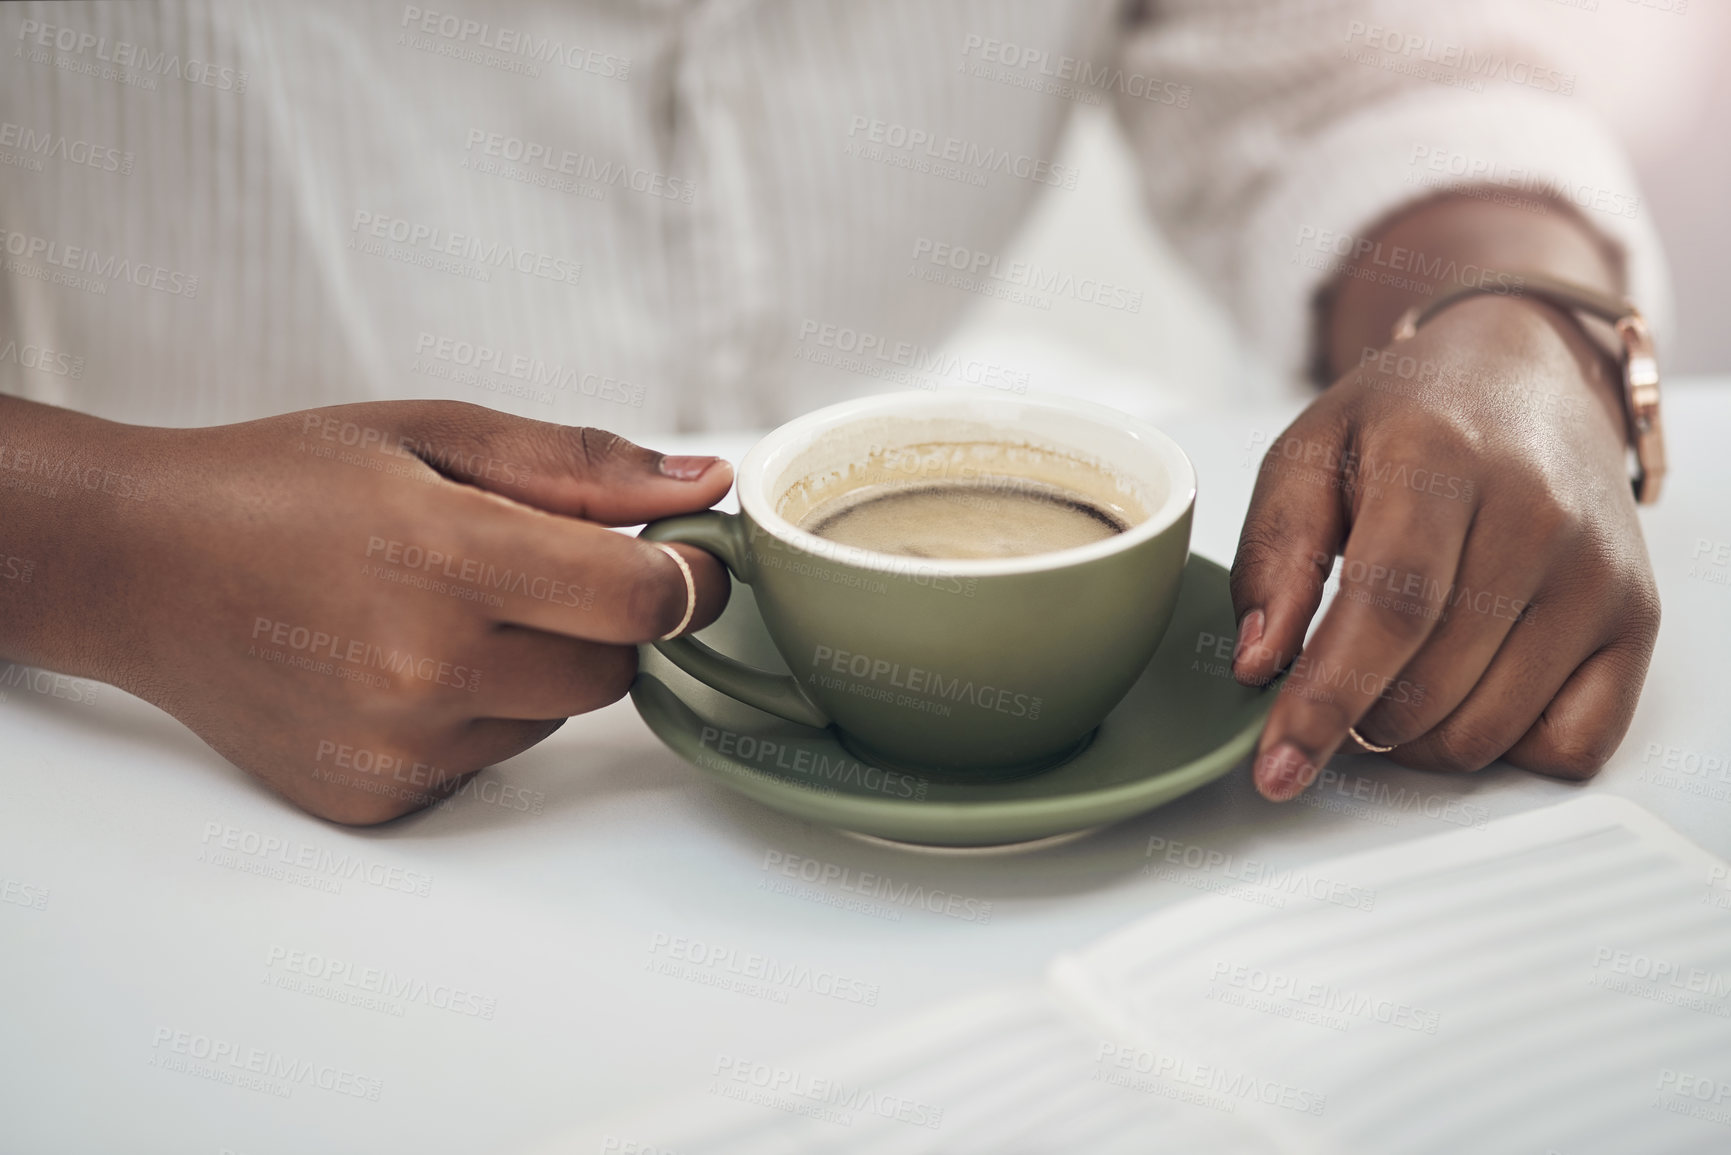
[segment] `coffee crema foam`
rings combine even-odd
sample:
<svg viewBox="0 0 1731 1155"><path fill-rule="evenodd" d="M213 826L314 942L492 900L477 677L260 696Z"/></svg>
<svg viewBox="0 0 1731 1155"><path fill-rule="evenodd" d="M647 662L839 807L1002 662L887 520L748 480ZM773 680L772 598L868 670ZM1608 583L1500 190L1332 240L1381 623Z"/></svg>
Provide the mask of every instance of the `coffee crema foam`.
<svg viewBox="0 0 1731 1155"><path fill-rule="evenodd" d="M973 560L1034 555L1064 550L1110 538L1147 517L1135 490L1093 461L1045 447L992 441L930 442L894 448L875 447L863 458L803 478L782 495L777 512L802 529L836 543L883 553L928 559Z"/></svg>

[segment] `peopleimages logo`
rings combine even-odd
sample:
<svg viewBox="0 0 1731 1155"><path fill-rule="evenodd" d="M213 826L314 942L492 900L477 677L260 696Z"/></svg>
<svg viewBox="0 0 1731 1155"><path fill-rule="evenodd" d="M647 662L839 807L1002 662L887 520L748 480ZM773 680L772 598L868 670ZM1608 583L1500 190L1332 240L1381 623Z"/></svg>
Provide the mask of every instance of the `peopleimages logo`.
<svg viewBox="0 0 1731 1155"><path fill-rule="evenodd" d="M51 893L48 889L18 880L0 877L0 903L9 904L39 911L46 909Z"/></svg>
<svg viewBox="0 0 1731 1155"><path fill-rule="evenodd" d="M1018 84L1091 104L1098 103L1098 93L1113 92L1145 101L1188 108L1192 91L1190 85L1161 80L1139 72L1126 72L1122 67L969 33L964 40L960 55L986 65L1026 74L1029 80L1043 82ZM977 66L970 74L982 78L1011 82L1005 73Z"/></svg>
<svg viewBox="0 0 1731 1155"><path fill-rule="evenodd" d="M644 386L558 363L549 364L542 359L480 343L440 336L422 330L417 337L415 349L417 356L460 369L470 369L481 375L493 374L536 387L642 408L645 395ZM433 373L436 377L450 374Z"/></svg>
<svg viewBox="0 0 1731 1155"><path fill-rule="evenodd" d="M21 345L14 339L8 339L4 344L0 344L0 363L7 362L53 375L77 379L83 376L86 358L28 343Z"/></svg>
<svg viewBox="0 0 1731 1155"><path fill-rule="evenodd" d="M1644 750L1641 770L1638 776L1640 781L1673 789L1716 801L1731 801L1731 752L1694 749L1660 742L1649 742Z"/></svg>
<svg viewBox="0 0 1731 1155"><path fill-rule="evenodd" d="M87 705L95 704L97 687L95 683L61 674L15 663L0 664L0 701L5 701L8 688L26 689L38 694ZM27 581L30 573L26 569L24 577Z"/></svg>
<svg viewBox="0 0 1731 1155"><path fill-rule="evenodd" d="M1037 294L1062 297L1116 311L1140 313L1144 294L1096 278L1082 277L1022 260L1006 261L994 253L920 236L915 239L912 256L917 268L923 262L941 273L955 273L955 277L922 275L922 279L933 280L967 290L998 296L1004 294L986 291L982 286L993 284Z"/></svg>
<svg viewBox="0 0 1731 1155"><path fill-rule="evenodd" d="M58 159L66 163L129 176L134 166L134 153L111 146L106 146L48 131L40 131L9 121L0 121L0 149L16 149L20 153L36 158Z"/></svg>
<svg viewBox="0 0 1731 1155"><path fill-rule="evenodd" d="M361 674L376 668L403 677L473 692L479 691L481 670L392 647L388 650L383 646L284 621L258 616L255 620L247 656L275 661L320 673ZM353 678L377 686L376 674ZM342 668L320 660L326 658L346 664ZM260 645L287 648L278 650L260 649Z"/></svg>
<svg viewBox="0 0 1731 1155"><path fill-rule="evenodd" d="M1483 827L1490 818L1490 807L1439 793L1427 793L1361 775L1350 775L1331 767L1323 767L1313 785L1296 801L1314 808L1340 812L1378 822L1376 815L1387 816L1382 825L1397 825L1401 814L1411 814L1464 827Z"/></svg>
<svg viewBox="0 0 1731 1155"><path fill-rule="evenodd" d="M1238 1102L1249 1101L1318 1116L1325 1112L1327 1097L1316 1091L1239 1072L1214 1064L1200 1063L1188 1058L1105 1041L1098 1044L1092 1080L1144 1091L1154 1090L1146 1080L1166 1080L1178 1085L1219 1096L1218 1100L1199 1099L1199 1104L1233 1111Z"/></svg>
<svg viewBox="0 0 1731 1155"><path fill-rule="evenodd" d="M1470 80L1474 91L1481 91L1485 80L1501 81L1563 95L1573 95L1577 76L1519 58L1511 59L1500 51L1468 47L1457 42L1439 41L1430 34L1376 25L1355 18L1347 24L1345 42L1349 46L1361 41L1371 53L1385 57L1384 68L1458 86ZM1389 68L1394 61L1430 66L1430 69Z"/></svg>
<svg viewBox="0 0 1731 1155"><path fill-rule="evenodd" d="M1594 953L1588 985L1724 1017L1731 1017L1731 973L1710 970L1671 959L1653 957L1642 953L1602 945Z"/></svg>
<svg viewBox="0 0 1731 1155"><path fill-rule="evenodd" d="M826 886L874 900L951 916L967 922L990 922L993 906L991 902L895 880L888 876L768 848L760 865L762 871L805 882ZM766 885L775 879L760 880L760 889L777 889Z"/></svg>
<svg viewBox="0 0 1731 1155"><path fill-rule="evenodd" d="M950 378L963 383L1022 393L1027 391L1030 376L1028 372L976 358L965 360L955 353L840 325L804 318L798 336L802 349L807 341L819 348L806 351L797 348L794 356L820 364L833 363L814 355L819 350L830 350L856 358L866 367L876 362L907 370L912 374ZM910 385L921 388L937 388L928 378L911 380ZM858 370L846 359L832 362L839 368Z"/></svg>
<svg viewBox="0 0 1731 1155"><path fill-rule="evenodd" d="M249 78L246 71L212 64L189 57L183 61L178 54L151 49L125 41L116 41L72 28L27 19L20 22L17 38L21 43L42 50L50 49L75 56L88 56L114 68L165 77L173 76L189 84L238 93L246 92Z"/></svg>
<svg viewBox="0 0 1731 1155"><path fill-rule="evenodd" d="M713 942L656 932L653 936L644 968L671 977L681 977L701 985L722 986L752 994L767 994L771 1001L786 1003L786 991L803 991L867 1007L876 1007L881 992L879 985L824 968L784 961L758 952L745 952Z"/></svg>
<svg viewBox="0 0 1731 1155"><path fill-rule="evenodd" d="M378 1102L382 1094L383 1082L335 1065L300 1059L264 1048L244 1046L233 1041L160 1026L155 1030L150 1066L289 1097L294 1086L309 1086L336 1094Z"/></svg>
<svg viewBox="0 0 1731 1155"><path fill-rule="evenodd" d="M1377 895L1375 890L1316 875L1299 868L1279 869L1268 863L1212 848L1155 835L1148 838L1145 854L1150 860L1216 875L1223 879L1261 889L1274 897L1296 894L1351 909L1368 911L1374 908ZM1167 878L1171 869L1158 867L1152 861L1144 867L1144 872Z"/></svg>
<svg viewBox="0 0 1731 1155"><path fill-rule="evenodd" d="M314 888L338 891L343 880L357 880L384 889L422 897L429 896L433 880L431 875L351 854L214 821L205 822L201 844L208 848L200 857L218 865L239 868L244 872L270 875L296 871L305 872L310 882L322 883Z"/></svg>
<svg viewBox="0 0 1731 1155"><path fill-rule="evenodd" d="M894 797L923 801L929 786L925 780L867 765L845 755L832 756L826 751L705 725L700 732L700 746L715 750L725 757L809 778L825 786L845 785Z"/></svg>
<svg viewBox="0 0 1731 1155"><path fill-rule="evenodd" d="M351 242L362 237L387 241L434 256L455 258L479 266L508 267L520 273L574 286L580 282L582 267L579 262L498 242L489 242L473 235L456 232L437 226L357 209L351 224Z"/></svg>
<svg viewBox="0 0 1731 1155"><path fill-rule="evenodd" d="M57 496L61 483L94 491L98 490L118 498L143 501L150 497L153 487L152 480L114 472L99 465L88 465L74 460L49 458L34 451L0 444L0 472L18 473L34 479L0 477L0 487L20 488L49 497Z"/></svg>
<svg viewBox="0 0 1731 1155"><path fill-rule="evenodd" d="M1488 185L1535 197L1563 199L1581 209L1589 209L1610 215L1633 219L1638 213L1641 200L1635 196L1569 180L1565 177L1509 164L1502 158L1479 157L1437 146L1416 144L1409 155L1409 183L1442 185L1453 183L1468 185Z"/></svg>
<svg viewBox="0 0 1731 1155"><path fill-rule="evenodd" d="M557 146L480 128L472 128L467 133L465 151L479 154L482 158L508 162L600 188L619 187L651 197L691 204L695 193L695 185L689 180L638 167L630 167Z"/></svg>
<svg viewBox="0 0 1731 1155"><path fill-rule="evenodd" d="M850 151L870 159L882 159L879 155L860 150L860 145L887 148L904 155L918 155L931 162L948 162L982 177L993 172L1072 190L1077 187L1080 172L1076 167L936 133L926 129L857 114L851 117L848 136L857 139Z"/></svg>
<svg viewBox="0 0 1731 1155"><path fill-rule="evenodd" d="M502 570L484 559L467 558L414 544L370 535L364 556L371 560L382 559L392 565L409 570L441 575L446 578L552 604L587 610L592 606L596 589L508 568Z"/></svg>
<svg viewBox="0 0 1731 1155"><path fill-rule="evenodd" d="M89 248L0 227L0 247L7 255L116 282L123 282L190 299L198 297L199 276L144 262L137 262Z"/></svg>
<svg viewBox="0 0 1731 1155"><path fill-rule="evenodd" d="M1462 264L1451 256L1433 255L1399 245L1386 244L1377 238L1337 232L1301 224L1295 240L1294 263L1299 263L1307 246L1318 259L1305 267L1322 270L1345 271L1348 264L1363 266L1360 273L1373 273L1377 267L1390 273L1411 274L1420 280L1419 285L1443 282L1467 285L1501 295L1520 296L1525 286L1525 278L1519 275L1469 262Z"/></svg>
<svg viewBox="0 0 1731 1155"><path fill-rule="evenodd" d="M375 996L398 1003L414 1003L464 1016L488 1020L496 1018L497 998L382 967L358 965L352 961L273 944L267 952L266 969L276 975L276 985L340 1002L347 1001L346 996Z"/></svg>
<svg viewBox="0 0 1731 1155"><path fill-rule="evenodd" d="M820 1077L723 1053L717 1057L712 1074L716 1079L710 1093L757 1103L797 1114L810 1114L845 1125L851 1122L852 1112L937 1130L942 1124L943 1108L916 1100L878 1091L837 1079ZM772 1098L758 1099L749 1093L753 1091ZM824 1109L841 1113L824 1116Z"/></svg>
<svg viewBox="0 0 1731 1155"><path fill-rule="evenodd" d="M1040 718L1044 698L959 677L948 677L937 671L820 645L815 646L807 682L874 700L888 701L948 717L951 713L950 704L966 704L986 711L1033 720Z"/></svg>
<svg viewBox="0 0 1731 1155"><path fill-rule="evenodd" d="M1440 1013L1395 1000L1382 998L1285 973L1227 961L1215 961L1210 977L1212 983L1231 989L1321 1011L1326 1014L1351 1016L1418 1033L1436 1034L1441 1020Z"/></svg>
<svg viewBox="0 0 1731 1155"><path fill-rule="evenodd" d="M427 36L436 36L455 45L471 46L540 64L558 63L571 70L588 73L606 79L627 80L630 72L631 59L506 26L426 9L413 5L405 5L399 26Z"/></svg>

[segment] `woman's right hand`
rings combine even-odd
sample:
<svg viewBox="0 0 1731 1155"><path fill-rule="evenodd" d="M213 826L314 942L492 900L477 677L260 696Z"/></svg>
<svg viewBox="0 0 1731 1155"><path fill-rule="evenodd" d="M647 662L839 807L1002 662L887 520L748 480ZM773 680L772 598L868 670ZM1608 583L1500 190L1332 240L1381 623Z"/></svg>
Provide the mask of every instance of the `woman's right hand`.
<svg viewBox="0 0 1731 1155"><path fill-rule="evenodd" d="M663 636L686 615L687 587L679 566L660 548L607 529L710 507L728 491L732 470L716 458L668 458L600 430L545 424L455 402L383 402L312 410L233 426L179 430L124 426L0 397L0 505L0 551L34 560L33 581L0 585L0 656L115 683L171 713L223 755L314 815L351 824L381 823L438 800L474 771L518 753L553 733L565 718L619 700L636 674L636 644ZM727 599L728 577L713 556L679 546L697 585L692 630L714 620Z"/></svg>

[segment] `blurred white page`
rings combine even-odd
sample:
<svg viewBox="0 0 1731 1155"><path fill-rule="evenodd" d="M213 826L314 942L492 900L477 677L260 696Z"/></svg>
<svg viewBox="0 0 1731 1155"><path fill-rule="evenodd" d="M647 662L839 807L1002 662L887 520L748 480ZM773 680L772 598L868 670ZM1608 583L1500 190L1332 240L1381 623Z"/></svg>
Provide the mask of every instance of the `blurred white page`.
<svg viewBox="0 0 1731 1155"><path fill-rule="evenodd" d="M1056 960L1044 985L997 990L806 1057L717 1055L708 1085L633 1116L568 1135L538 1151L652 1155L934 1152L1027 1155L1054 1153L1445 1153L1706 1155L1731 1150L1731 870L1632 803L1600 795L1288 873L1229 858L1182 865L1218 874L1220 891L1149 917L1085 950Z"/></svg>

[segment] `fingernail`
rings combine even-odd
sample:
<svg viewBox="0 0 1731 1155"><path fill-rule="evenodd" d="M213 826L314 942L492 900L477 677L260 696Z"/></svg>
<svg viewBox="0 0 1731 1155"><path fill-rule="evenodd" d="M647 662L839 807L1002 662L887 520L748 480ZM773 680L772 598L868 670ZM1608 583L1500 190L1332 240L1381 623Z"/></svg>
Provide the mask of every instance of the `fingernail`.
<svg viewBox="0 0 1731 1155"><path fill-rule="evenodd" d="M1263 609L1258 608L1247 611L1239 623L1237 640L1234 650L1234 670L1243 670L1248 651L1257 646L1261 641L1264 633L1266 620Z"/></svg>
<svg viewBox="0 0 1731 1155"><path fill-rule="evenodd" d="M1291 742L1282 742L1257 760L1254 777L1259 791L1267 798L1274 801L1285 801L1297 795L1313 781L1319 769Z"/></svg>
<svg viewBox="0 0 1731 1155"><path fill-rule="evenodd" d="M658 468L663 475L682 481L696 481L721 459L711 456L676 456L661 456Z"/></svg>

